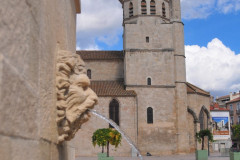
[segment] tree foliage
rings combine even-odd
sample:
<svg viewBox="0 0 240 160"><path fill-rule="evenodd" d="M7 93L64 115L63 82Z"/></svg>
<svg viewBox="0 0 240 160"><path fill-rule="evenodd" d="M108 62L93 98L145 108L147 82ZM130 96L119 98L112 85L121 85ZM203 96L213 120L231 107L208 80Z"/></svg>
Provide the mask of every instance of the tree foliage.
<svg viewBox="0 0 240 160"><path fill-rule="evenodd" d="M102 147L102 153L104 152L104 148L106 145L107 149L107 156L109 156L109 144L113 145L113 147L114 145L116 149L117 148L121 142L122 136L121 138L121 134L116 130L111 128L102 128L104 129L99 129L94 132L92 138L92 143L94 147L97 145L101 147Z"/></svg>
<svg viewBox="0 0 240 160"><path fill-rule="evenodd" d="M233 137L239 140L240 140L240 125L233 125L232 128L233 133Z"/></svg>
<svg viewBox="0 0 240 160"><path fill-rule="evenodd" d="M208 137L209 141L212 142L213 142L213 135L210 130L206 129L204 130L202 130L196 133L196 137L199 143L202 143L202 151L204 148L204 137Z"/></svg>

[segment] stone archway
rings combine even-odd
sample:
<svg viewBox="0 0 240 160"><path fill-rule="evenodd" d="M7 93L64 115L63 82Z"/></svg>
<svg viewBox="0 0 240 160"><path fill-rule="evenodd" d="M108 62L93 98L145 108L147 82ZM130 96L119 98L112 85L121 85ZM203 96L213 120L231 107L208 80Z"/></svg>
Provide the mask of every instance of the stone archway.
<svg viewBox="0 0 240 160"><path fill-rule="evenodd" d="M190 147L190 152L195 152L197 148L197 140L195 136L196 132L197 134L198 129L197 129L199 121L199 120L196 113L195 113L193 109L191 109L188 105L187 111L188 109L188 113L192 116L193 120L192 124L190 121L189 126L189 146L193 146L194 147Z"/></svg>
<svg viewBox="0 0 240 160"><path fill-rule="evenodd" d="M119 117L120 119L119 114L119 106L120 106L118 101L114 98L113 98L110 103L109 106L109 118L112 120L118 125L120 124ZM114 127L109 124L109 127L112 128Z"/></svg>
<svg viewBox="0 0 240 160"><path fill-rule="evenodd" d="M208 120L210 117L210 113L206 107L204 106L203 105L201 110L202 110L206 113Z"/></svg>
<svg viewBox="0 0 240 160"><path fill-rule="evenodd" d="M189 113L193 116L194 120L194 124L195 123L199 122L199 118L198 120L196 113L189 107L187 108Z"/></svg>
<svg viewBox="0 0 240 160"><path fill-rule="evenodd" d="M209 113L208 109L204 106L203 105L200 111L199 116L200 127L201 131L203 129L208 129L209 127L210 111ZM205 114L207 117L208 118L205 118Z"/></svg>
<svg viewBox="0 0 240 160"><path fill-rule="evenodd" d="M208 109L203 105L201 109L199 114L200 130L207 129L209 129L210 115L210 113ZM204 143L205 143L205 146L207 146L208 152L209 155L209 148L210 146L209 141L207 138Z"/></svg>

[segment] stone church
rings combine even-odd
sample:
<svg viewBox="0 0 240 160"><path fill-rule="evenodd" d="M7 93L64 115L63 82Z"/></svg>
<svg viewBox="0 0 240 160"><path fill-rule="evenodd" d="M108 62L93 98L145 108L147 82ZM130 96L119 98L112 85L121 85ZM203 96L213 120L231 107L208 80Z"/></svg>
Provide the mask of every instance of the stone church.
<svg viewBox="0 0 240 160"><path fill-rule="evenodd" d="M91 81L91 87L97 94L99 98L99 102L95 109L100 113L114 120L127 135L134 141L143 156L148 152L155 156L162 155L181 154L194 152L198 145L194 134L201 129L208 128L210 123L209 107L210 105L210 93L205 91L194 85L186 82L186 73L184 43L184 25L181 18L180 0L119 0L123 8L123 51L77 51L86 64L87 74ZM78 132L74 140L76 146L76 156L94 156L102 150L99 146L94 148L91 142L91 136L96 129L109 127L109 124L92 115L88 123L84 124L80 132ZM110 155L119 156L130 156L135 154L131 148L123 138L120 148L111 148Z"/></svg>

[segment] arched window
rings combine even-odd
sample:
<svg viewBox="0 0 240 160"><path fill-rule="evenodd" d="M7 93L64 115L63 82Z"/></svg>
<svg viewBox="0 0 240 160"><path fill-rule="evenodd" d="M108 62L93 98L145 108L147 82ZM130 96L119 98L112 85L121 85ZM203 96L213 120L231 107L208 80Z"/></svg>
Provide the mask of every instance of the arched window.
<svg viewBox="0 0 240 160"><path fill-rule="evenodd" d="M151 85L152 84L151 79L152 78L147 78L147 85Z"/></svg>
<svg viewBox="0 0 240 160"><path fill-rule="evenodd" d="M150 107L148 107L147 110L147 122L148 124L152 124L153 122L153 109Z"/></svg>
<svg viewBox="0 0 240 160"><path fill-rule="evenodd" d="M130 2L129 7L129 17L132 17L133 15L133 6L132 2Z"/></svg>
<svg viewBox="0 0 240 160"><path fill-rule="evenodd" d="M162 16L165 17L166 17L166 9L164 1L162 4Z"/></svg>
<svg viewBox="0 0 240 160"><path fill-rule="evenodd" d="M115 99L114 99L110 102L109 109L109 118L114 121L118 126L119 124L119 104L117 100ZM113 128L113 126L109 125L110 128Z"/></svg>
<svg viewBox="0 0 240 160"><path fill-rule="evenodd" d="M204 111L202 109L199 116L200 126L200 130L204 130L205 129L204 122Z"/></svg>
<svg viewBox="0 0 240 160"><path fill-rule="evenodd" d="M141 2L141 9L142 15L146 15L147 13L147 9L146 2L147 1L143 0Z"/></svg>
<svg viewBox="0 0 240 160"><path fill-rule="evenodd" d="M87 75L89 78L90 80L91 78L91 70L89 68L87 71Z"/></svg>
<svg viewBox="0 0 240 160"><path fill-rule="evenodd" d="M150 13L151 15L155 15L156 13L155 0L151 0L150 5Z"/></svg>

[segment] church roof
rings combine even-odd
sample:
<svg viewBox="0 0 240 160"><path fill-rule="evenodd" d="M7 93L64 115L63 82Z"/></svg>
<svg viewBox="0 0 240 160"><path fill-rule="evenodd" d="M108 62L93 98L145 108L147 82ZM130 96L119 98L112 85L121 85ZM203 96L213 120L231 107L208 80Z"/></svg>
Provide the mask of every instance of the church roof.
<svg viewBox="0 0 240 160"><path fill-rule="evenodd" d="M131 90L127 90L125 89L123 81L91 81L91 86L90 86L95 93L100 97L116 96L117 97L135 97L136 95L135 91Z"/></svg>
<svg viewBox="0 0 240 160"><path fill-rule="evenodd" d="M202 89L188 82L186 83L187 87L187 93L190 94L194 94L195 93L206 96L210 96L210 92L205 91Z"/></svg>
<svg viewBox="0 0 240 160"><path fill-rule="evenodd" d="M124 56L123 51L77 51L76 53L81 56L82 59L85 60L116 60L118 59L123 60Z"/></svg>

